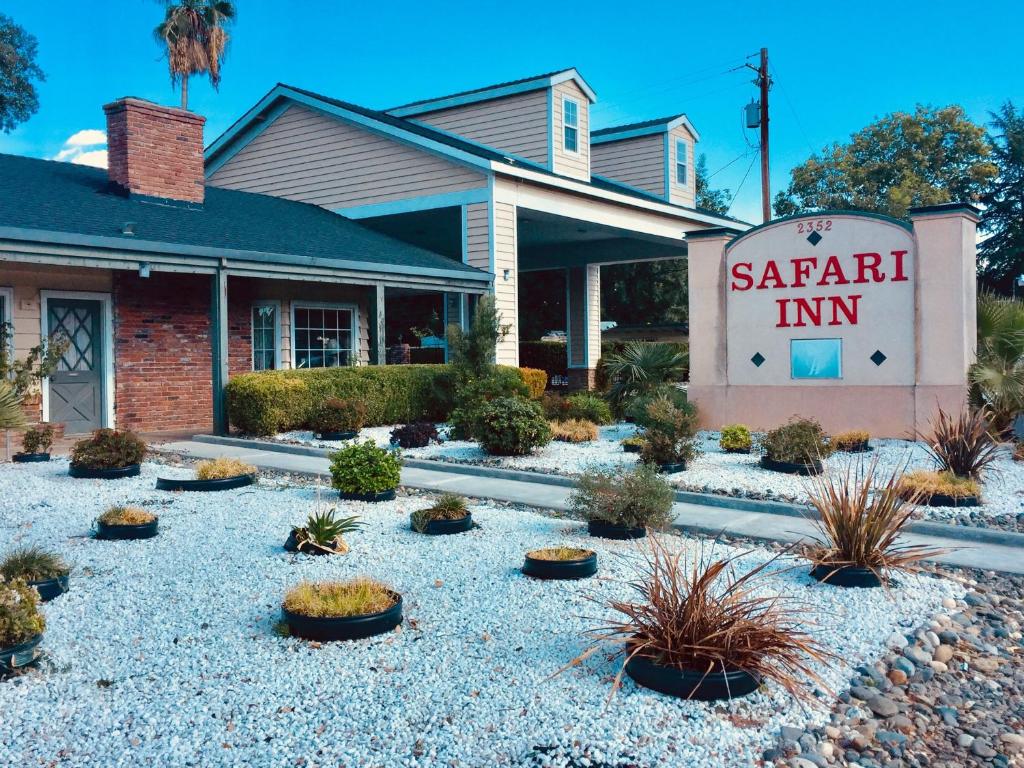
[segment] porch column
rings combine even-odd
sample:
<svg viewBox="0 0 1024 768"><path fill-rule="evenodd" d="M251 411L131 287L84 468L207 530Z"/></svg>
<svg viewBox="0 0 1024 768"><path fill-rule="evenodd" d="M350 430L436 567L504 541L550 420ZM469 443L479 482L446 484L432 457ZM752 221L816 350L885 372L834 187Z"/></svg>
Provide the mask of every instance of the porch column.
<svg viewBox="0 0 1024 768"><path fill-rule="evenodd" d="M385 289L383 284L377 284L371 289L369 313L369 355L370 363L374 365L384 365L386 361L385 338Z"/></svg>
<svg viewBox="0 0 1024 768"><path fill-rule="evenodd" d="M595 385L597 363L601 354L600 301L600 264L589 264L583 267L574 267L567 269L567 355L569 387L573 389L592 389Z"/></svg>
<svg viewBox="0 0 1024 768"><path fill-rule="evenodd" d="M444 294L444 328L445 338L447 341L447 330L449 325L457 325L461 330L466 330L468 326L468 313L467 298L466 294L449 292ZM449 351L446 343L445 350L445 361L449 362Z"/></svg>
<svg viewBox="0 0 1024 768"><path fill-rule="evenodd" d="M223 435L228 434L228 417L226 404L225 389L229 376L228 337L228 301L227 297L228 277L226 270L218 269L212 278L211 321L211 334L213 428L214 434Z"/></svg>

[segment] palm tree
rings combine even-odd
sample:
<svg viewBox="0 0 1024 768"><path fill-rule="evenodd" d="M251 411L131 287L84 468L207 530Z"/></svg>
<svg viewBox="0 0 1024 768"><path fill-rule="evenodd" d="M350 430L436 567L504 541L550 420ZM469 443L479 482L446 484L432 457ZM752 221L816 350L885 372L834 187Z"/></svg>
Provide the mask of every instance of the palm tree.
<svg viewBox="0 0 1024 768"><path fill-rule="evenodd" d="M226 27L235 17L235 6L226 0L179 0L175 2L167 1L165 20L155 28L154 33L158 42L166 47L172 86L181 81L181 105L183 109L188 109L188 82L190 76L207 74L215 89L219 87L221 65L229 38Z"/></svg>
<svg viewBox="0 0 1024 768"><path fill-rule="evenodd" d="M972 404L987 408L995 430L1003 435L1010 429L1017 414L1024 410L1024 303L985 292L978 298L977 361L971 368L969 374Z"/></svg>

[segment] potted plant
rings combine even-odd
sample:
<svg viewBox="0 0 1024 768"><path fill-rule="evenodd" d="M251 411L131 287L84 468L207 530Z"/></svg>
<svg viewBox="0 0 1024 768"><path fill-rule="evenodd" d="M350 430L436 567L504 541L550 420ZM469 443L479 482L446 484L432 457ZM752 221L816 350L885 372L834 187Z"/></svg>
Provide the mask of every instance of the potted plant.
<svg viewBox="0 0 1024 768"><path fill-rule="evenodd" d="M39 609L39 594L20 579L9 580L0 576L0 671L12 672L36 662L39 655L37 648L42 639L42 635L45 628L45 620Z"/></svg>
<svg viewBox="0 0 1024 768"><path fill-rule="evenodd" d="M107 540L122 540L147 539L156 536L158 531L158 519L156 515L137 507L115 506L110 508L97 518L95 526L95 538Z"/></svg>
<svg viewBox="0 0 1024 768"><path fill-rule="evenodd" d="M349 546L343 538L344 534L353 532L362 526L357 516L345 517L338 517L335 508L323 508L318 507L310 514L304 526L292 528L284 546L287 551L305 553L315 555L344 554L349 551Z"/></svg>
<svg viewBox="0 0 1024 768"><path fill-rule="evenodd" d="M720 433L719 446L726 453L749 454L753 445L753 439L750 431L748 427L742 424L734 424L723 426Z"/></svg>
<svg viewBox="0 0 1024 768"><path fill-rule="evenodd" d="M905 474L901 479L900 488L905 500L915 499L915 503L927 506L940 507L978 507L981 503L981 491L977 481L966 477L959 477L951 472L919 470Z"/></svg>
<svg viewBox="0 0 1024 768"><path fill-rule="evenodd" d="M522 571L525 575L540 579L566 580L586 578L594 575L597 571L597 555L595 551L581 548L559 547L537 549L527 553Z"/></svg>
<svg viewBox="0 0 1024 768"><path fill-rule="evenodd" d="M536 402L518 397L499 397L482 404L476 414L475 434L482 448L489 454L499 456L519 456L531 454L536 448L547 445L551 439L551 430L540 405Z"/></svg>
<svg viewBox="0 0 1024 768"><path fill-rule="evenodd" d="M370 440L360 444L352 444L330 454L332 482L332 486L339 491L340 498L348 500L373 502L388 501L395 499L395 491L400 481L401 460L397 452L379 447Z"/></svg>
<svg viewBox="0 0 1024 768"><path fill-rule="evenodd" d="M342 440L349 440L355 438L366 422L367 416L367 406L362 400L351 398L346 399L333 397L325 400L314 410L311 419L311 425L318 439L333 441Z"/></svg>
<svg viewBox="0 0 1024 768"><path fill-rule="evenodd" d="M642 433L636 433L620 441L624 452L629 453L641 453L645 442Z"/></svg>
<svg viewBox="0 0 1024 768"><path fill-rule="evenodd" d="M672 473L684 471L688 462L692 461L700 453L695 439L697 419L696 407L689 403L664 396L658 396L649 401L638 417L638 422L644 429L644 443L640 452L641 459L644 463L656 466L662 473Z"/></svg>
<svg viewBox="0 0 1024 768"><path fill-rule="evenodd" d="M41 601L48 602L68 590L70 567L58 556L36 547L26 547L10 552L0 563L0 577L8 581L21 580L38 592Z"/></svg>
<svg viewBox="0 0 1024 768"><path fill-rule="evenodd" d="M654 469L646 465L639 465L631 471L613 472L589 472L582 475L569 499L570 510L588 521L588 530L591 535L610 539L631 539L644 537L648 528L661 529L671 521L674 490Z"/></svg>
<svg viewBox="0 0 1024 768"><path fill-rule="evenodd" d="M292 635L311 640L324 641L360 639L390 631L402 623L402 596L388 586L365 577L337 582L302 582L287 593L282 604L283 619Z"/></svg>
<svg viewBox="0 0 1024 768"><path fill-rule="evenodd" d="M922 560L941 554L946 550L899 543L899 537L912 516L917 499L915 494L906 495L899 467L883 478L878 477L878 459L874 458L865 471L859 464L856 471L848 466L843 476L821 475L813 480L809 502L820 518L814 521L818 534L802 548L803 553L813 564L811 575L819 581L842 587L877 587L887 581L891 571L918 571Z"/></svg>
<svg viewBox="0 0 1024 768"><path fill-rule="evenodd" d="M931 432L926 435L917 435L924 443L938 471L930 473L912 473L904 477L904 488L910 493L915 487L920 493L920 503L932 506L977 506L980 502L980 483L982 476L999 455L999 444L992 438L993 426L984 410L965 408L954 416L939 408L937 417L931 422Z"/></svg>
<svg viewBox="0 0 1024 768"><path fill-rule="evenodd" d="M470 530L474 525L472 515L464 498L455 494L445 493L438 498L433 505L425 509L414 511L410 516L411 528L417 532L429 535L446 535L459 533Z"/></svg>
<svg viewBox="0 0 1024 768"><path fill-rule="evenodd" d="M572 667L611 644L615 655L624 658L624 672L640 685L662 693L686 699L707 700L729 699L749 694L769 680L779 684L795 698L807 701L815 699L806 681L827 687L810 664L827 663L835 658L806 632L806 619L802 607L783 597L759 594L767 575L766 569L779 555L741 574L737 563L746 551L718 561L689 553L685 547L674 550L653 535L643 558L636 565L637 575L627 584L637 595L636 601L610 600L608 606L624 617L607 621L593 635L597 641L566 667ZM613 695L621 683L621 671L613 683Z"/></svg>
<svg viewBox="0 0 1024 768"><path fill-rule="evenodd" d="M24 434L22 440L22 452L15 453L11 459L15 462L27 463L32 462L46 462L50 460L50 450L53 443L55 431L52 424L43 422L28 429Z"/></svg>
<svg viewBox="0 0 1024 768"><path fill-rule="evenodd" d="M157 478L156 485L157 490L178 491L195 491L204 492L234 489L250 485L256 481L257 471L255 467L235 458L222 457L215 459L200 461L195 467L195 479Z"/></svg>
<svg viewBox="0 0 1024 768"><path fill-rule="evenodd" d="M553 421L549 424L552 436L555 441L566 442L575 444L596 441L599 436L598 426L590 421L579 419L570 419L563 421Z"/></svg>
<svg viewBox="0 0 1024 768"><path fill-rule="evenodd" d="M133 432L126 430L122 431L104 428L95 431L91 436L76 443L72 449L69 473L72 477L81 478L112 479L136 476L140 474L141 464L147 450L146 444Z"/></svg>
<svg viewBox="0 0 1024 768"><path fill-rule="evenodd" d="M844 452L855 453L868 452L872 450L869 444L870 434L864 430L849 430L832 435L830 441L832 452Z"/></svg>
<svg viewBox="0 0 1024 768"><path fill-rule="evenodd" d="M800 475L817 475L823 471L821 459L828 456L831 451L826 435L820 424L812 419L794 417L786 424L768 432L762 443L763 454L761 458L761 466L767 470Z"/></svg>
<svg viewBox="0 0 1024 768"><path fill-rule="evenodd" d="M392 445L396 445L404 449L427 447L430 443L439 441L438 432L434 423L425 421L419 421L400 426L392 430L390 434L390 441Z"/></svg>

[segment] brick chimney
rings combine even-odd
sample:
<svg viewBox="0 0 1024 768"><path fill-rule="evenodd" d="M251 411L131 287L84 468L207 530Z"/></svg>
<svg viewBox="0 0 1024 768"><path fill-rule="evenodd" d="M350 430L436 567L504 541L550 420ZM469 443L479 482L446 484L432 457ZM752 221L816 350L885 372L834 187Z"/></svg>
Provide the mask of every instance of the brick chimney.
<svg viewBox="0 0 1024 768"><path fill-rule="evenodd" d="M145 100L128 97L103 106L107 120L108 178L133 194L202 204L204 197L203 126L206 118L185 110L162 106Z"/></svg>

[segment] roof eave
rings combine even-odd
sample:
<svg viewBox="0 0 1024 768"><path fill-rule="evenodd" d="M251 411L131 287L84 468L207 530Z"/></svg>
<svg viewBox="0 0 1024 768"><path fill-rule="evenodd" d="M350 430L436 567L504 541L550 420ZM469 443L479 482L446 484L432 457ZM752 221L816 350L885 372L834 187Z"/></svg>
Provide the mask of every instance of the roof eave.
<svg viewBox="0 0 1024 768"><path fill-rule="evenodd" d="M695 141L700 141L700 135L685 115L680 115L672 120L645 127L620 131L613 131L596 135L591 134L591 144L601 144L614 142L651 135L657 135L668 132L677 127L684 126L693 137Z"/></svg>

